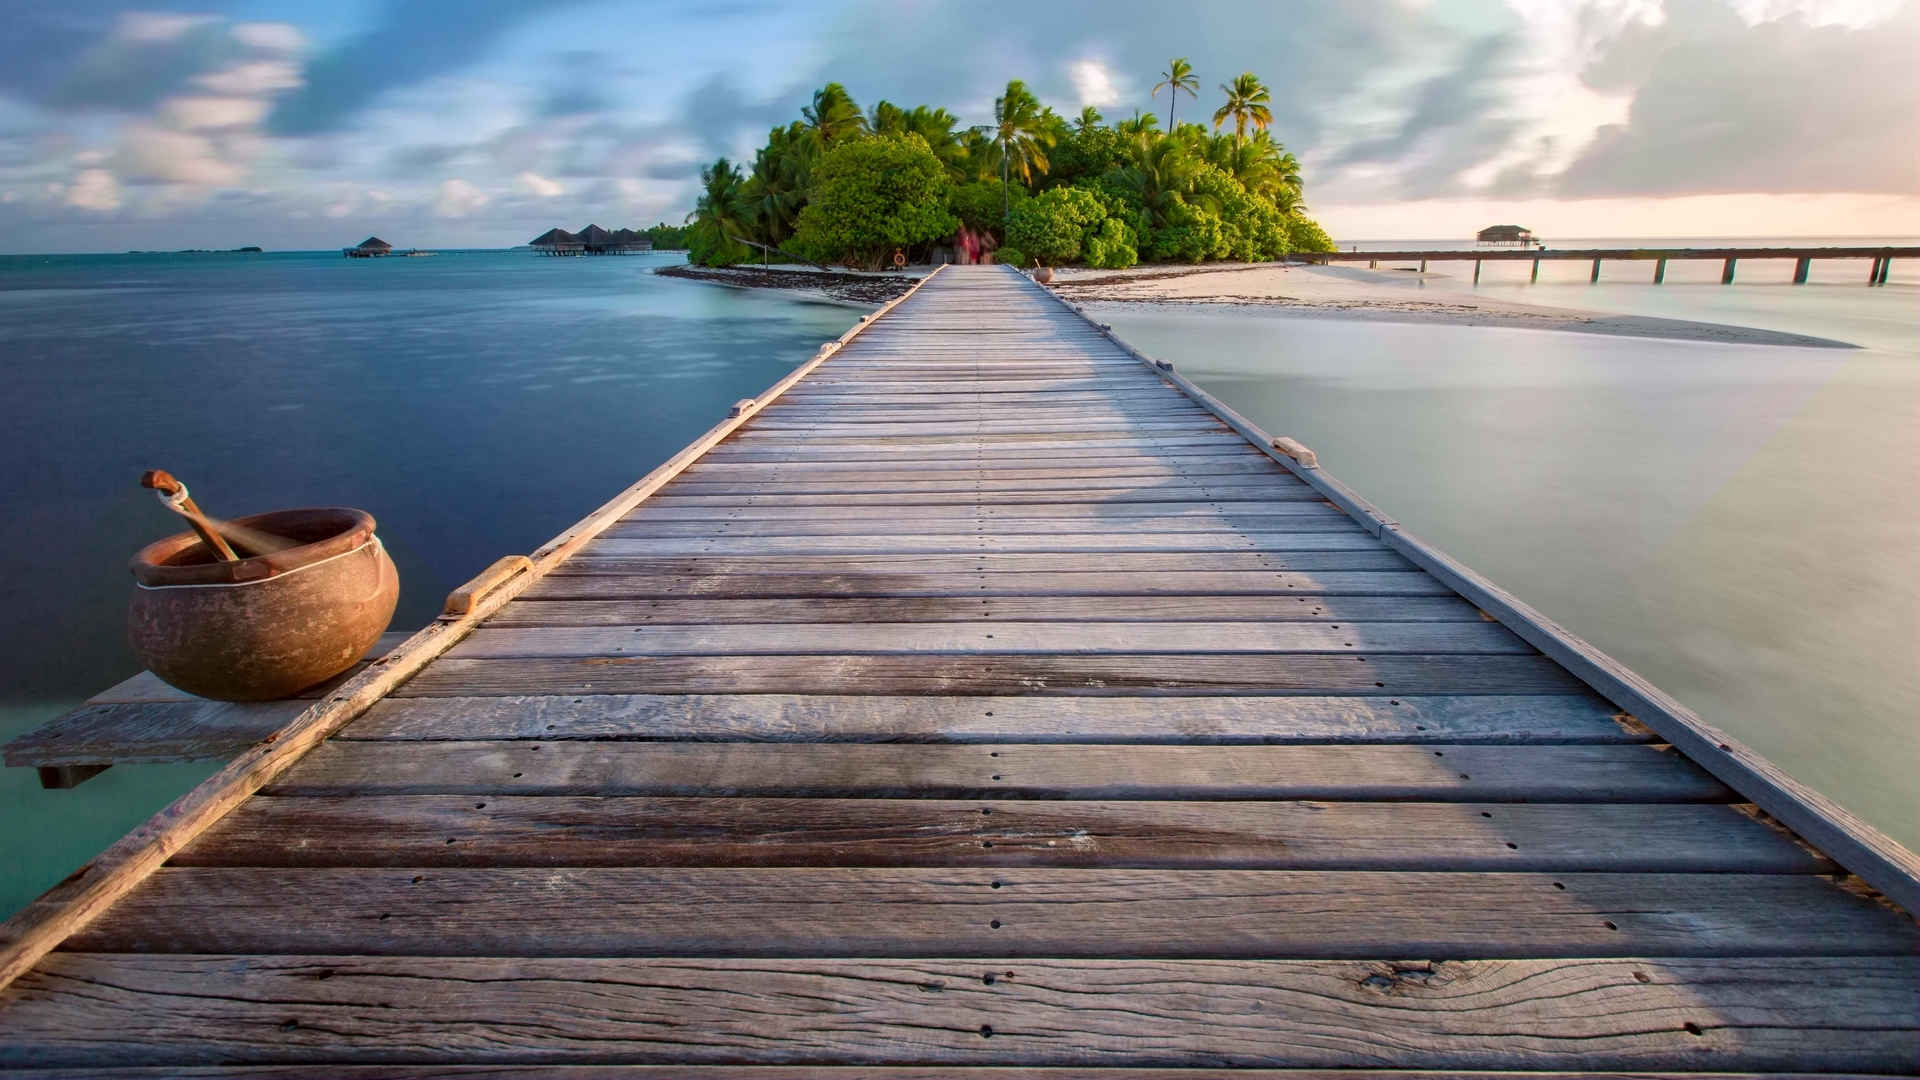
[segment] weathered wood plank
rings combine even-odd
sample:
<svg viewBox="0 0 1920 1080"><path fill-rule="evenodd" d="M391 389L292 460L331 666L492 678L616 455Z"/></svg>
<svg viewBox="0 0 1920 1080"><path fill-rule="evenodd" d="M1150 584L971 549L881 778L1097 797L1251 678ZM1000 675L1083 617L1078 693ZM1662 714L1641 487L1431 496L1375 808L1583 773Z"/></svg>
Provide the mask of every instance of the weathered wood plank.
<svg viewBox="0 0 1920 1080"><path fill-rule="evenodd" d="M509 606L489 621L488 627L591 626L632 627L661 624L765 624L905 622L980 622L992 620L1102 621L1179 620L1348 623L1371 619L1404 622L1484 622L1471 606L1446 597L1296 597L1294 603L1253 596L1174 596L1083 596L995 597L984 602L973 596L925 597L834 597L824 598L633 600L525 600Z"/></svg>
<svg viewBox="0 0 1920 1080"><path fill-rule="evenodd" d="M68 940L77 951L472 956L903 957L1220 959L1263 958L1709 956L1912 956L1920 939L1911 919L1815 875L1469 873L1029 868L739 868L639 867L435 868L161 868L110 912Z"/></svg>
<svg viewBox="0 0 1920 1080"><path fill-rule="evenodd" d="M1030 553L822 554L754 556L685 556L605 555L590 546L568 563L574 574L612 573L706 575L744 573L826 573L868 571L949 573L970 571L1079 573L1095 571L1084 556L1073 553ZM1372 547L1276 552L1234 552L1178 553L1128 552L1102 554L1098 567L1099 572L1158 572L1326 570L1412 570L1411 563L1377 545ZM1186 598L1205 600L1205 594L1189 594Z"/></svg>
<svg viewBox="0 0 1920 1080"><path fill-rule="evenodd" d="M1202 654L1215 655L1324 653L1341 654L1534 654L1534 649L1497 624L1488 622L1345 622L1337 625L1313 622L1020 622L995 619L976 622L844 622L577 627L480 628L446 654L455 659L578 657L856 654L1032 654L1061 655Z"/></svg>
<svg viewBox="0 0 1920 1080"><path fill-rule="evenodd" d="M1323 502L1277 502L1273 512L1236 521L1193 515L1165 517L1065 518L917 516L913 508L897 507L895 519L808 520L792 516L685 521L644 519L621 523L602 540L668 540L764 537L883 538L898 535L988 538L1006 540L1038 534L1077 537L1090 535L1118 537L1191 532L1197 541L1299 531L1345 531L1353 527L1351 519Z"/></svg>
<svg viewBox="0 0 1920 1080"><path fill-rule="evenodd" d="M580 574L546 578L525 594L530 599L574 599L738 597L924 596L928 597L1065 596L1239 595L1300 598L1336 594L1353 596L1442 597L1450 595L1422 573L1410 571L1275 571L1168 572L1143 573L983 571L943 573L877 572L738 574ZM1324 547L1308 543L1317 538L1303 533L1293 550L1350 549L1372 541L1357 534L1330 534Z"/></svg>
<svg viewBox="0 0 1920 1080"><path fill-rule="evenodd" d="M959 503L918 507L909 512L916 519L955 518L993 522L1003 518L1092 518L1103 522L1146 519L1198 518L1234 522L1256 520L1286 513L1277 503L1298 502L1323 503L1321 495L1302 484L1300 498L1254 501L1226 500L1147 503L1094 501L1066 501L1008 506L991 503ZM683 497L658 506L648 505L628 517L627 522L700 520L714 522L779 519L797 521L854 520L888 520L902 516L902 507L868 506L821 508L711 504L699 498Z"/></svg>
<svg viewBox="0 0 1920 1080"><path fill-rule="evenodd" d="M597 695L416 698L385 700L342 732L337 739L469 740L598 738L732 741L1126 743L1643 743L1651 740L1644 730L1624 721L1612 706L1589 694L1373 697L932 697L745 695Z"/></svg>
<svg viewBox="0 0 1920 1080"><path fill-rule="evenodd" d="M1500 746L1209 746L1026 744L920 745L846 743L453 742L400 744L341 740L315 750L270 790L281 795L402 794L514 794L1076 799L1280 799L1474 801L1688 802L1725 800L1728 790L1677 755L1646 745Z"/></svg>
<svg viewBox="0 0 1920 1080"><path fill-rule="evenodd" d="M153 956L62 953L51 957L6 1003L5 1066L337 1061L655 1062L1066 1065L1655 1069L1815 1069L1890 1072L1910 1070L1920 1010L1920 982L1910 961L1897 958L1776 958L1393 961L1029 961L990 965L960 960L840 961Z"/></svg>
<svg viewBox="0 0 1920 1080"><path fill-rule="evenodd" d="M520 1080L800 1080L1008 1080L1031 1077L1041 1080L1512 1080L1512 1073L1480 1071L1417 1071L1261 1069L1183 1069L958 1066L864 1067L860 1066L724 1065L398 1065L356 1066L329 1062L325 1068L328 1080L470 1080L475 1077ZM87 1080L158 1077L187 1080L236 1077L265 1078L309 1077L314 1066L183 1066L36 1070L26 1075L36 1080ZM1529 1071L1527 1080L1782 1080L1857 1080L1857 1074L1807 1073L1662 1072L1637 1070L1632 1073L1584 1071L1580 1073Z"/></svg>
<svg viewBox="0 0 1920 1080"><path fill-rule="evenodd" d="M1184 503L1200 500L1295 499L1299 490L1263 479L1254 484L1160 484L1144 486L1100 487L1096 481L1078 490L1056 486L1029 486L1014 490L998 490L987 493L987 504L1007 508L1036 503L1056 503L1063 497L1083 496L1087 502L1102 506L1116 507L1139 503L1171 502ZM716 485L715 489L659 496L669 505L781 507L786 506L834 507L878 506L979 505L980 493L956 487L945 491L843 492L790 492L768 486L739 492Z"/></svg>
<svg viewBox="0 0 1920 1080"><path fill-rule="evenodd" d="M1833 865L1732 807L1717 805L1576 805L1289 802L1180 802L978 801L866 799L641 798L430 795L254 798L174 858L169 865L346 867L737 866L1200 868L1381 870L1815 873Z"/></svg>
<svg viewBox="0 0 1920 1080"><path fill-rule="evenodd" d="M1556 664L1540 656L1254 654L1230 656L1143 653L1123 656L977 653L965 655L851 655L845 654L559 658L460 660L444 658L396 692L395 696L621 693L979 694L1302 693L1568 693L1583 687Z"/></svg>

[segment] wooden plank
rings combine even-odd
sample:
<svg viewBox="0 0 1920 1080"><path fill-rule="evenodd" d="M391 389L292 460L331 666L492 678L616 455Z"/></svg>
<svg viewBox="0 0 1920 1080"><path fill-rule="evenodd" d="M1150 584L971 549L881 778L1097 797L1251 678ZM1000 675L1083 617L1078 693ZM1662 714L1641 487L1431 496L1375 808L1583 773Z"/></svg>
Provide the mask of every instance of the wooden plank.
<svg viewBox="0 0 1920 1080"><path fill-rule="evenodd" d="M1511 654L1534 655L1534 649L1497 624L1488 622L1375 622L1330 624L1309 622L1087 622L986 620L978 622L882 622L771 624L652 625L597 627L480 628L445 655L457 659L576 657L855 654L871 655L993 653L997 654L1094 655L1172 654L1240 655L1313 653L1465 655Z"/></svg>
<svg viewBox="0 0 1920 1080"><path fill-rule="evenodd" d="M685 521L646 519L624 521L608 531L603 539L666 539L750 537L833 537L876 538L897 535L944 536L956 534L1008 538L1037 534L1072 536L1099 534L1115 536L1173 533L1252 535L1298 531L1323 531L1329 524L1341 532L1353 527L1350 518L1324 502L1276 503L1272 512L1238 521L1194 515L1116 517L1107 520L1083 516L1060 518L1020 517L919 517L911 510L901 507L893 520L875 518L810 520L796 516Z"/></svg>
<svg viewBox="0 0 1920 1080"><path fill-rule="evenodd" d="M1470 801L1684 802L1724 800L1728 790L1677 755L1646 745L1482 746L1209 746L1028 744L908 745L846 743L453 742L406 744L336 740L315 751L269 790L280 795L406 794L511 794L1074 799L1288 799Z"/></svg>
<svg viewBox="0 0 1920 1080"><path fill-rule="evenodd" d="M69 938L79 951L477 956L910 957L1181 959L1689 956L1899 956L1911 962L1920 934L1904 915L1813 875L1460 873L1036 868L602 868L470 868L161 868L105 916Z"/></svg>
<svg viewBox="0 0 1920 1080"><path fill-rule="evenodd" d="M938 1064L1644 1069L1813 1069L1889 1072L1911 1069L1920 993L1911 961L1895 958L1720 958L1415 961L1027 961L993 965L957 960L754 960L123 956L68 952L54 956L7 1002L0 1065L100 1066L132 1059L157 1064L341 1061L650 1062Z"/></svg>
<svg viewBox="0 0 1920 1080"><path fill-rule="evenodd" d="M1511 1073L1474 1070L1432 1072L1291 1068L1078 1068L935 1065L928 1067L859 1067L855 1065L497 1065L342 1065L327 1063L327 1080L464 1080L510 1076L515 1080L804 1080L1012 1080L1036 1075L1039 1080L1511 1080ZM34 1080L97 1080L101 1078L227 1078L231 1076L278 1078L311 1076L312 1065L247 1065L169 1068L46 1068L33 1072ZM1637 1070L1629 1076L1623 1072L1527 1072L1527 1080L1715 1080L1857 1080L1857 1075L1832 1072L1669 1072Z"/></svg>
<svg viewBox="0 0 1920 1080"><path fill-rule="evenodd" d="M431 795L316 798L264 797L251 800L174 857L170 866L434 867L657 866L1053 867L1487 871L1575 871L1799 873L1830 871L1834 865L1731 807L1716 805L1119 802L893 799L614 798Z"/></svg>
<svg viewBox="0 0 1920 1080"><path fill-rule="evenodd" d="M708 1065L400 1065L356 1066L327 1062L328 1080L465 1080L508 1076L515 1080L799 1080L1011 1080L1036 1076L1040 1080L1511 1080L1511 1074L1481 1071L1418 1072L1361 1070L1068 1068L1051 1067L939 1066L912 1067ZM97 1080L101 1078L231 1078L303 1078L312 1075L310 1065L184 1066L35 1070L33 1080ZM1805 1080L1857 1080L1857 1074L1807 1073L1660 1072L1639 1070L1632 1074L1528 1072L1527 1080L1589 1080L1595 1076L1615 1080Z"/></svg>
<svg viewBox="0 0 1920 1080"><path fill-rule="evenodd" d="M1253 595L1294 598L1330 594L1386 596L1450 596L1422 573L1407 571L1250 571L1138 573L984 571L973 573L832 573L722 574L697 577L682 575L573 575L547 578L525 594L532 599L690 598L694 597L967 596L990 599L999 596L1080 595ZM1360 534L1330 534L1330 541L1358 543L1369 539ZM1307 533L1293 542L1293 550L1312 550ZM953 553L957 545L928 545Z"/></svg>
<svg viewBox="0 0 1920 1080"><path fill-rule="evenodd" d="M1484 622L1475 608L1445 597L1295 597L1292 604L1255 596L1174 595L1145 597L1078 596L994 597L985 602L973 596L635 600L519 600L488 622L490 628L565 626L631 627L664 624L743 624L977 622L992 620L1097 621L1174 620L1343 623L1382 619L1400 622Z"/></svg>
<svg viewBox="0 0 1920 1080"><path fill-rule="evenodd" d="M929 694L1162 694L1235 692L1247 694L1436 693L1565 693L1583 685L1545 657L1500 655L1373 655L1257 654L1230 656L1150 654L1076 656L980 653L963 655L793 655L547 658L441 661L395 693L399 696L464 696L497 694L672 693Z"/></svg>
<svg viewBox="0 0 1920 1080"><path fill-rule="evenodd" d="M602 555L591 545L564 568L570 574L622 573L704 575L736 573L843 573L853 571L921 572L1162 572L1321 570L1411 570L1411 564L1377 544L1370 548L1266 552L1156 553L1146 551L1103 554L1095 571L1082 555L1067 553L958 554L823 554L755 556L690 556ZM1178 598L1205 601L1204 593Z"/></svg>
<svg viewBox="0 0 1920 1080"><path fill-rule="evenodd" d="M982 493L957 486L945 491L841 492L790 492L768 486L741 492L715 484L711 489L657 496L671 505L748 506L767 508L785 506L842 507L954 505L976 506ZM1298 489L1263 478L1256 483L1238 484L1203 483L1113 487L1089 486L1078 491L1091 504L1115 507L1138 503L1174 502L1183 503L1199 500L1233 501L1272 498L1298 499ZM1030 503L1056 503L1072 490L1051 482L1036 482L1018 489L998 490L988 493L989 505L1011 508Z"/></svg>
<svg viewBox="0 0 1920 1080"><path fill-rule="evenodd" d="M1142 518L1163 519L1185 517L1235 521L1274 516L1277 502L1307 501L1323 505L1320 495L1301 484L1299 499L1266 501L1230 500L1198 500L1158 503L1115 503L1104 501L1064 501L1007 507L993 503L966 503L928 506L911 511L915 519L954 518L992 522L1003 518L1090 518L1104 521ZM901 516L901 508L882 506L837 507L832 509L797 507L712 505L698 498L678 498L666 505L645 507L625 519L628 523L645 521L816 520L887 520Z"/></svg>
<svg viewBox="0 0 1920 1080"><path fill-rule="evenodd" d="M1372 538L1345 519L1331 518L1288 522L1284 531L1250 533L1142 532L1015 533L1004 535L960 533L907 533L859 536L715 536L614 538L602 539L602 550L611 553L666 555L729 555L843 553L1069 552L1102 553L1113 551L1205 552L1217 551L1288 551L1310 546L1303 538L1318 533L1350 538L1357 544L1371 544Z"/></svg>
<svg viewBox="0 0 1920 1080"><path fill-rule="evenodd" d="M1242 744L1249 743L1645 743L1651 738L1593 695L1463 695L1388 697L933 697L746 695L596 695L414 698L385 700L339 734L336 739L470 740L607 738L671 740L772 741L1122 743Z"/></svg>

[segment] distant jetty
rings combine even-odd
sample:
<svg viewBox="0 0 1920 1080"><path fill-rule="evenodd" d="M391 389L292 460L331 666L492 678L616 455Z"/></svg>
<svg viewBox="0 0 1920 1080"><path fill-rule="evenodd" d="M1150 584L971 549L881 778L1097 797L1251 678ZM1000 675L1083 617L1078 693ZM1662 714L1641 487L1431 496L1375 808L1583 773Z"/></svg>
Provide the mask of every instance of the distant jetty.
<svg viewBox="0 0 1920 1080"><path fill-rule="evenodd" d="M409 257L420 257L435 254L417 249L409 249L405 251L395 251L391 245L376 236L371 236L356 246L342 249L344 258L376 258L397 255Z"/></svg>

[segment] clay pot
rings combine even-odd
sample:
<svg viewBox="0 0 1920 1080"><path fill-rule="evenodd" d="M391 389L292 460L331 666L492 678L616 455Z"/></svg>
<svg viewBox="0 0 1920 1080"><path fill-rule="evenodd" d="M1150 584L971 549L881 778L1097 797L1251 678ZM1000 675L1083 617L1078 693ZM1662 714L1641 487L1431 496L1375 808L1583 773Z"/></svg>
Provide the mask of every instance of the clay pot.
<svg viewBox="0 0 1920 1080"><path fill-rule="evenodd" d="M237 518L235 524L300 542L298 547L237 561L222 561L192 532L176 534L142 548L129 564L138 585L129 610L129 638L136 656L163 681L192 694L231 702L283 698L344 672L365 655L390 623L399 595L397 571L375 534L373 516L352 508L302 508Z"/></svg>
<svg viewBox="0 0 1920 1080"><path fill-rule="evenodd" d="M1037 266L1033 272L1033 277L1036 282L1043 284L1048 284L1052 282L1053 278L1053 271L1050 267L1044 266Z"/></svg>

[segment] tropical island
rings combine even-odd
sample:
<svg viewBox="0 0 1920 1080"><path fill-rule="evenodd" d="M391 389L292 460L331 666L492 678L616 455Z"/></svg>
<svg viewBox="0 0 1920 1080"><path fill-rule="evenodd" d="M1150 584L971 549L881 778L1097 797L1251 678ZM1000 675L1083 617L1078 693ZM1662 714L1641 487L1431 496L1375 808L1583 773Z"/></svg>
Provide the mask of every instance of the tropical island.
<svg viewBox="0 0 1920 1080"><path fill-rule="evenodd" d="M707 267L731 266L772 256L874 271L894 262L1002 262L1022 267L1078 264L1117 270L1141 263L1268 262L1298 251L1332 250L1326 234L1305 212L1299 163L1271 134L1270 90L1247 72L1220 87L1225 97L1208 124L1174 121L1181 93L1194 98L1198 83L1189 63L1173 60L1154 93L1168 93L1168 121L1143 112L1112 125L1091 105L1070 120L1041 103L1021 80L1010 81L995 102L993 123L966 128L945 108L878 102L865 111L837 81L819 89L798 120L773 130L746 168L722 157L701 170L702 194L687 221L690 262Z"/></svg>

